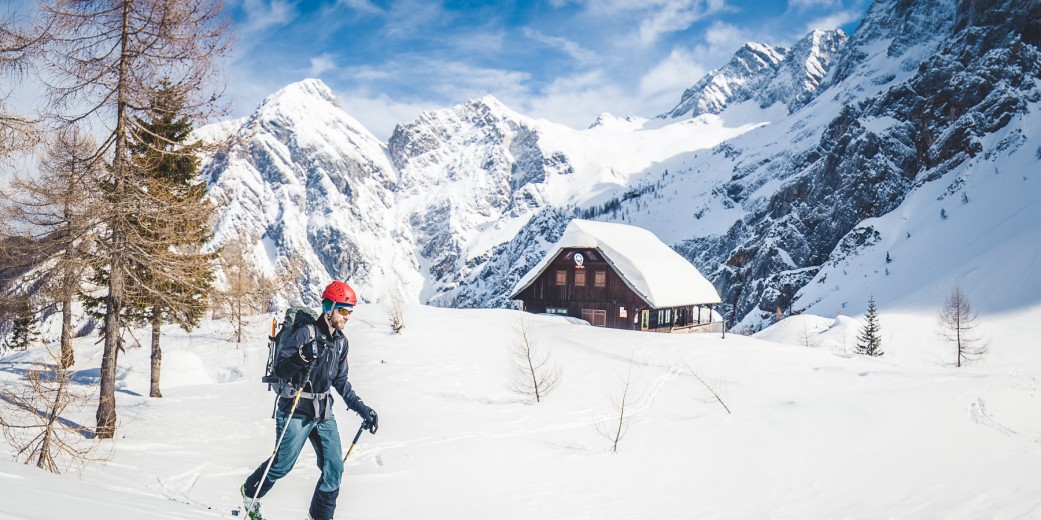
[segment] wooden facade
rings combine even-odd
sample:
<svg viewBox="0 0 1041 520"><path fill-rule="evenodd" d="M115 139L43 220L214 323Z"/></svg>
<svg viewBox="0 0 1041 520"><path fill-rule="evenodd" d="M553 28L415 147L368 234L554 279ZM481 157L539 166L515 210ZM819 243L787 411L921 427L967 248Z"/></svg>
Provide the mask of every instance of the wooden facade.
<svg viewBox="0 0 1041 520"><path fill-rule="evenodd" d="M678 307L652 308L627 282L604 257L598 248L563 248L536 279L513 297L523 302L523 310L530 312L565 315L586 320L593 325L619 329L667 332L689 330L706 326L711 320L713 306L692 304Z"/></svg>

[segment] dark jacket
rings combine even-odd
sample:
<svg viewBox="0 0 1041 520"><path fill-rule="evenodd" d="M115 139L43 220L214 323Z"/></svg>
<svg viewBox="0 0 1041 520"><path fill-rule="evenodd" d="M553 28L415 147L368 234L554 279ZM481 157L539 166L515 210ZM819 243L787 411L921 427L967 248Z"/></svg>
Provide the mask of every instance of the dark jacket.
<svg viewBox="0 0 1041 520"><path fill-rule="evenodd" d="M318 322L313 325L306 325L297 329L277 354L274 370L276 376L291 381L292 388L301 388L309 365L313 364L310 375L310 382L304 386L303 390L317 396L311 399L301 398L294 414L312 418L317 416L328 417L332 414L332 401L330 389L334 388L340 394L348 408L358 413L365 409L365 405L359 396L352 390L352 386L348 379L348 341L341 331L335 331L330 335L324 317L320 316ZM300 346L316 341L316 357L309 362L300 355ZM292 399L283 395L277 407L287 415L292 406Z"/></svg>

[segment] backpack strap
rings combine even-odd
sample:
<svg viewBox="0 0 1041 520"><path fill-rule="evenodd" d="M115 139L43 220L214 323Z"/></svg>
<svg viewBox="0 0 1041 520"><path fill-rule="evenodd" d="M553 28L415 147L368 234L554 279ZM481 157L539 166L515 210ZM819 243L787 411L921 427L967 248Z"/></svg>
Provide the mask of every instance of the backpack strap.
<svg viewBox="0 0 1041 520"><path fill-rule="evenodd" d="M303 399L311 402L314 410L314 417L325 420L331 417L333 405L332 401L331 388L325 392L315 393L299 390L288 385L284 385L281 390L279 397L289 399L293 399L298 395ZM324 400L326 405L323 412L321 405Z"/></svg>

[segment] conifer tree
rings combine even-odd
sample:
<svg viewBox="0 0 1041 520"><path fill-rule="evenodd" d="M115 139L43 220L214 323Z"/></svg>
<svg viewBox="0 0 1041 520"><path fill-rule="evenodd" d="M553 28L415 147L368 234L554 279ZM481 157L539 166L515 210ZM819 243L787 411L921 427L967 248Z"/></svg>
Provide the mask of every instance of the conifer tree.
<svg viewBox="0 0 1041 520"><path fill-rule="evenodd" d="M46 33L43 50L44 75L55 115L66 124L94 123L96 128L106 128L93 157L105 166L105 180L100 184L99 213L104 232L97 244L96 268L105 273L104 316L102 331L104 338L96 432L99 439L113 438L117 422L115 399L116 364L122 336L133 258L146 258L155 251L148 237L137 232L137 223L158 220L152 197L133 161L130 146L134 135L143 131L134 115L146 114L162 78L168 78L167 87L186 97L182 113L191 120L200 120L221 110L215 102L223 90L215 81L219 57L227 53L230 40L220 0L42 0L40 6L42 31Z"/></svg>
<svg viewBox="0 0 1041 520"><path fill-rule="evenodd" d="M128 320L148 323L151 327L151 374L150 397L160 397L161 350L160 341L162 323L175 322L188 332L197 326L209 305L208 297L213 280L213 265L217 255L202 252L203 247L211 237L210 223L215 210L206 197L206 184L198 179L199 162L197 156L201 143L185 144L192 131L192 122L179 113L184 103L183 96L162 82L146 118L135 118L139 131L134 133L130 145L134 167L143 175L143 184L153 196L148 201L156 205L152 221L136 221L135 231L144 237L148 254L130 258L128 291Z"/></svg>
<svg viewBox="0 0 1041 520"><path fill-rule="evenodd" d="M18 314L13 318L12 330L6 345L7 350L25 350L30 346L40 340L39 324L38 319L29 301L25 300L19 307Z"/></svg>
<svg viewBox="0 0 1041 520"><path fill-rule="evenodd" d="M866 323L861 329L857 338L856 353L859 354L878 357L883 355L879 321L876 305L873 296L869 300L867 312L865 317Z"/></svg>

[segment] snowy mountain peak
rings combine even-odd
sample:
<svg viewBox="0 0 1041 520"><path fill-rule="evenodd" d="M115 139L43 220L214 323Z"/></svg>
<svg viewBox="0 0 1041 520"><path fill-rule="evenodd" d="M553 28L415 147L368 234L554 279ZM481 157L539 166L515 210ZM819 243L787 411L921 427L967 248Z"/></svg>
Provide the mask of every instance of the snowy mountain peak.
<svg viewBox="0 0 1041 520"><path fill-rule="evenodd" d="M671 111L657 117L664 119L699 116L705 114L719 114L729 106L754 99L763 109L780 102L791 110L804 103L817 88L830 66L832 59L846 41L846 35L841 31L815 30L808 34L791 49L754 42L747 43L740 48L726 65L709 73L697 83L685 91L678 105Z"/></svg>
<svg viewBox="0 0 1041 520"><path fill-rule="evenodd" d="M262 105L278 99L287 98L296 98L302 96L336 104L336 99L330 87L321 80L316 78L308 78L285 86L266 98Z"/></svg>

